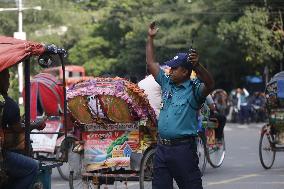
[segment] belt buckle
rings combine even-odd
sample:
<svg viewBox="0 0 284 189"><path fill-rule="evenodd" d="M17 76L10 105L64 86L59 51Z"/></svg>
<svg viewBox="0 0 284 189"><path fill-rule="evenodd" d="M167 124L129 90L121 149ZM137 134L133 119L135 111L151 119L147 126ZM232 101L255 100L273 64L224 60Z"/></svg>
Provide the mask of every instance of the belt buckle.
<svg viewBox="0 0 284 189"><path fill-rule="evenodd" d="M162 143L165 145L171 145L171 140L166 139L162 139Z"/></svg>

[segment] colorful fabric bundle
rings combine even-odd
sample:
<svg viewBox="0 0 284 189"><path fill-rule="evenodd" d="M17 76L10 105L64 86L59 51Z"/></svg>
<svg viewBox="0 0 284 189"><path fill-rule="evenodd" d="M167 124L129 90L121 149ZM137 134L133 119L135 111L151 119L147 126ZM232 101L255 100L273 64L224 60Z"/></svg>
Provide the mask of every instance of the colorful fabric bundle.
<svg viewBox="0 0 284 189"><path fill-rule="evenodd" d="M150 119L154 123L156 122L155 117L155 113L150 105L148 100L146 96L140 88L135 84L123 78L116 77L114 78L95 78L91 80L87 81L83 81L73 85L68 89L67 93L68 107L70 111L73 116L79 123L84 124L88 124L104 122L108 121L118 123L129 123L143 119Z"/></svg>

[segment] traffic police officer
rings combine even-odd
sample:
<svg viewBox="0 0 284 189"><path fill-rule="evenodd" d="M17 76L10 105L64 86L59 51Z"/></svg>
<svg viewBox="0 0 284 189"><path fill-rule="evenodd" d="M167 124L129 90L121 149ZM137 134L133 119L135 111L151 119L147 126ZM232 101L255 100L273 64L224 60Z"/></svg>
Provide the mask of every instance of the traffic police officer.
<svg viewBox="0 0 284 189"><path fill-rule="evenodd" d="M157 82L161 87L162 91L162 106L158 123L158 143L154 160L154 176L152 184L154 189L169 189L173 188L173 178L176 181L180 189L202 189L202 185L201 174L198 165L198 159L195 138L197 135L197 121L198 109L205 98L214 88L214 81L211 75L198 61L198 54L193 50L189 53L179 53L172 59L164 63L172 68L168 78L159 66L155 61L154 48L154 38L158 31L154 23L151 23L148 29L148 34L146 48L146 60L149 71L154 77ZM200 80L204 83L199 83L193 82L190 78L192 70L198 73Z"/></svg>

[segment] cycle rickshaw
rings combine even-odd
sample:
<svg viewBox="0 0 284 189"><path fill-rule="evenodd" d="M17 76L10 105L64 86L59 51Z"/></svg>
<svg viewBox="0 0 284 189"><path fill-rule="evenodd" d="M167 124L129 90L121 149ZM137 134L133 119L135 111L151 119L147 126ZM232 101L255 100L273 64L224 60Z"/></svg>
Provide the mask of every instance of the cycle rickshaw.
<svg viewBox="0 0 284 189"><path fill-rule="evenodd" d="M97 78L86 81L82 81L70 87L67 92L68 109L72 116L75 126L80 131L80 139L74 146L74 151L80 155L80 171L71 171L70 174L69 184L71 189L88 188L100 188L101 185L111 185L118 181L139 181L141 189L146 188L151 188L153 172L153 157L155 152L156 138L157 133L156 128L156 118L155 113L142 90L135 84L129 81L119 77L111 78ZM75 174L79 174L79 179L73 179L78 176Z"/></svg>
<svg viewBox="0 0 284 189"><path fill-rule="evenodd" d="M265 169L270 169L273 165L275 158L276 152L284 151L284 72L282 71L273 76L266 86L265 92L266 98L266 108L268 113L269 123L268 123L262 127L261 132L259 144L259 156L261 164Z"/></svg>
<svg viewBox="0 0 284 189"><path fill-rule="evenodd" d="M210 110L207 104L205 103L204 103L201 108L200 112L201 112L198 134L199 136L197 139L197 151L199 158L199 167L202 174L204 174L207 162L214 168L217 168L221 166L224 160L226 151L225 144L224 133L222 138L219 142L216 137L216 130L219 126L219 122L218 121L215 117L211 117L210 114ZM227 98L227 94L224 90L220 89L217 89L211 93L214 100L223 97ZM221 96L216 96L221 93ZM225 105L223 109L226 109Z"/></svg>
<svg viewBox="0 0 284 189"><path fill-rule="evenodd" d="M18 63L23 62L24 66L25 84L25 102L24 104L25 114L23 122L25 130L24 136L25 148L24 150L26 155L33 157L34 155L31 146L30 134L36 134L40 135L45 134L62 134L67 136L67 131L65 126L64 128L64 132L31 132L31 126L36 126L40 123L44 123L42 119L37 119L33 122L31 122L31 95L30 84L31 86L30 77L30 65L32 62L31 57L38 57L38 61L39 65L43 67L47 67L51 65L56 57L60 62L64 73L64 57L66 57L66 52L64 49L58 48L54 45L46 45L34 42L24 40L20 40L10 37L0 36L0 71L18 64ZM52 168L62 165L62 162L67 161L67 155L60 157L56 158L42 157L37 157L40 163L38 176L32 188L38 188L51 189L51 174ZM1 146L0 157L0 187L4 182L7 177L5 170L5 158L3 158L2 151L4 147L1 142ZM5 137L7 137L5 129L1 129L0 136L0 141L5 141ZM66 125L66 101L64 101L64 107L62 113L64 117L64 125ZM65 86L65 79L64 77L63 82L64 100L66 95ZM2 98L2 105L5 103ZM2 113L3 108L0 112ZM0 117L2 118L2 114Z"/></svg>

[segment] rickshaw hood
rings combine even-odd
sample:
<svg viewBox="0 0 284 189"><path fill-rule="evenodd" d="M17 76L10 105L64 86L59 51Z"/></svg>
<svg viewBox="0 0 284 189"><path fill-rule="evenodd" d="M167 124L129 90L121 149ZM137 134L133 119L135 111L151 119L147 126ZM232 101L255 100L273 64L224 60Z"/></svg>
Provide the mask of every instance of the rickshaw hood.
<svg viewBox="0 0 284 189"><path fill-rule="evenodd" d="M16 39L12 37L0 36L0 72L5 69L17 64L27 57L33 55L39 56L45 52L45 48L43 44L38 43L29 41Z"/></svg>

